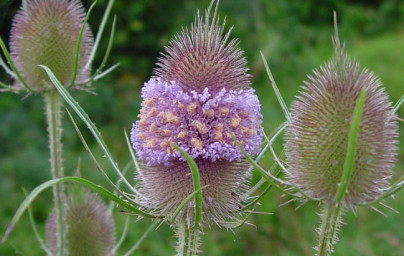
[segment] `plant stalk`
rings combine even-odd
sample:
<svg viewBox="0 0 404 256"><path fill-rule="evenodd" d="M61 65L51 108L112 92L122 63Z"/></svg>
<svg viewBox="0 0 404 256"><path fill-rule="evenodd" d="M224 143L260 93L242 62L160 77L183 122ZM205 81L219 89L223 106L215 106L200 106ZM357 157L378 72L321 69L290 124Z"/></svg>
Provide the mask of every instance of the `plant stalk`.
<svg viewBox="0 0 404 256"><path fill-rule="evenodd" d="M337 235L342 219L341 217L342 213L342 208L341 204L337 204L334 202L326 203L323 207L323 211L321 215L321 224L319 230L318 229L319 235L319 242L316 248L317 252L316 256L331 256L334 250L334 245L337 239Z"/></svg>
<svg viewBox="0 0 404 256"><path fill-rule="evenodd" d="M202 234L202 233L199 228L191 227L187 227L185 221L182 221L177 224L176 231L176 235L178 239L177 245L176 248L176 256L197 256L201 251L199 250L200 242L200 238Z"/></svg>
<svg viewBox="0 0 404 256"><path fill-rule="evenodd" d="M44 97L46 109L46 117L49 140L50 160L52 180L63 177L62 140L61 142L62 134L62 114L61 110L62 104L62 98L58 93L54 91L46 92ZM53 188L53 192L57 222L57 256L64 256L65 241L64 236L65 232L64 215L64 205L63 201L64 193L64 188L62 184L56 184Z"/></svg>

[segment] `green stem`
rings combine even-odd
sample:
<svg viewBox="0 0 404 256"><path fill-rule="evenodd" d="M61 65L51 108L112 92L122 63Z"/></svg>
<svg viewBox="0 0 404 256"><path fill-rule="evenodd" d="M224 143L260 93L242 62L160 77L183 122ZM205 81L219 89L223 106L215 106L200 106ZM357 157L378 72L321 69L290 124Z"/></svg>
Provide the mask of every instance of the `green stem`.
<svg viewBox="0 0 404 256"><path fill-rule="evenodd" d="M185 221L182 221L178 223L176 229L176 235L178 239L176 249L176 256L183 256L185 251L186 243L186 226Z"/></svg>
<svg viewBox="0 0 404 256"><path fill-rule="evenodd" d="M201 251L199 250L200 242L200 238L202 234L202 233L199 228L196 228L192 226L188 228L187 229L185 221L182 221L177 224L176 231L176 235L178 239L176 250L176 256L197 256Z"/></svg>
<svg viewBox="0 0 404 256"><path fill-rule="evenodd" d="M317 247L316 246L317 252L316 256L328 256L332 255L334 245L337 239L337 234L342 221L341 215L342 213L341 204L327 203L324 207L323 211L321 215L321 225L319 229L319 243Z"/></svg>
<svg viewBox="0 0 404 256"><path fill-rule="evenodd" d="M188 229L188 237L187 235L188 242L186 256L197 256L200 252L199 248L200 244L200 239L201 233L200 229L195 227L190 227L192 228Z"/></svg>
<svg viewBox="0 0 404 256"><path fill-rule="evenodd" d="M63 177L62 141L61 143L62 131L62 114L61 110L62 104L62 97L56 92L45 92L46 116L49 138L50 160L52 180L54 179ZM63 197L64 196L63 185L57 183L53 188L54 199L55 203L55 208L57 219L57 247L58 249L57 256L64 256L64 235L65 227L63 219L64 212Z"/></svg>

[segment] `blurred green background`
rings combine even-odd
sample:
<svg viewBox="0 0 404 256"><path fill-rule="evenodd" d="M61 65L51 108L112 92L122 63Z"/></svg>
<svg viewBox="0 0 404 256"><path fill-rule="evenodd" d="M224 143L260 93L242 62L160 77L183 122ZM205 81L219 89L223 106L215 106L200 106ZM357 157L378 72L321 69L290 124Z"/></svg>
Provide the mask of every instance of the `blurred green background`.
<svg viewBox="0 0 404 256"><path fill-rule="evenodd" d="M332 54L331 36L333 32L332 11L336 10L338 14L341 40L345 40L350 55L372 70L381 78L394 103L404 93L404 1L394 0L379 1L297 0L222 0L219 9L221 17L227 16L227 28L235 24L232 36L240 38L240 46L246 53L254 79L253 84L261 101L265 130L270 132L285 119L265 73L259 50L265 54L284 99L289 107L307 74L329 59ZM101 131L113 154L122 167L129 161L130 157L124 138L124 129L129 130L136 119L140 105L140 90L144 82L149 79L156 60L176 31L192 22L197 9L204 10L210 1L185 0L171 1L144 0L132 1L117 0L112 11L117 17L117 31L109 64L121 63L120 67L110 75L95 84L98 96L78 91L73 94ZM38 96L25 97L8 93L0 93L0 233L4 232L9 221L24 197L22 187L29 191L50 178L47 139L42 98ZM203 238L203 255L313 255L313 247L316 243L315 229L319 221L317 204L309 203L296 210L298 203L278 206L291 199L274 190L264 197L258 211L274 213L272 215L254 214L247 220L253 225L245 225L232 231L212 227ZM382 208L387 218L368 208L358 208L356 216L351 212L346 214L335 255L404 255L404 216ZM83 176L106 186L80 142L69 119L64 117L64 154L66 175L72 174L79 167ZM44 255L35 239L27 215L23 216L6 244L0 244L0 255ZM164 224L158 230L151 233L134 255L173 255L176 241L173 232ZM20 1L2 0L0 4L0 36L8 42L11 19L20 6ZM41 232L52 204L51 190L42 194L32 206L36 221ZM122 254L136 242L151 223L147 220L136 221L135 216L131 221L128 235L118 255ZM83 123L76 119L85 137L105 168L112 173L100 150ZM107 0L99 0L89 21L93 31L97 30ZM404 160L403 127L400 123L401 145L395 175L395 179L403 174ZM400 191L388 204L402 213L404 212L404 192ZM117 208L115 216L118 239L122 230L124 218ZM105 36L94 66L101 62L107 41ZM261 163L267 168L272 164L272 157L268 154ZM1 81L10 81L3 71L0 76ZM276 150L280 152L283 141L277 141ZM399 111L399 116L404 117L404 106ZM84 5L88 8L92 1L85 0ZM259 179L258 175L254 174L253 183ZM133 171L127 177L133 180Z"/></svg>

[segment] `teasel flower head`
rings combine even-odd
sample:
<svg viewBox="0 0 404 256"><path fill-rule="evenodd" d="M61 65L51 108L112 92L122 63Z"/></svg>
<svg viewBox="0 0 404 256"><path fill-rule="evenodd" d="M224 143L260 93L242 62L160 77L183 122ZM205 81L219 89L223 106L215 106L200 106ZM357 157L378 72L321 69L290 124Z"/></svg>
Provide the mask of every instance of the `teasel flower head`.
<svg viewBox="0 0 404 256"><path fill-rule="evenodd" d="M249 166L232 138L232 133L250 155L257 153L262 140L260 104L250 85L250 77L243 52L238 48L236 39L229 41L230 31L224 33L224 24L220 24L216 14L217 4L213 17L210 16L211 5L202 18L198 13L190 29L184 28L181 33L176 35L157 64L153 77L146 83L142 90L142 103L138 121L133 125L131 140L138 157L143 163L138 175L139 190L143 196L138 199L140 204L151 211L169 217L177 207L193 190L192 179L189 168L181 154L172 147L171 143L175 143L192 157L198 165L202 186L209 185L203 191L203 207L204 217L215 222L223 221L241 207L243 195L247 188L246 179L249 175ZM193 204L192 200L177 219L187 218L188 224L192 222Z"/></svg>
<svg viewBox="0 0 404 256"><path fill-rule="evenodd" d="M35 92L39 92L54 89L45 71L37 65L44 65L50 68L63 85L69 86L73 79L75 66L76 50L80 32L86 14L80 0L27 0L14 18L10 35L10 44L11 56L16 68L27 85ZM80 49L80 55L76 78L74 86L77 88L89 78L90 70L87 65L93 45L93 37L88 25L86 24L82 37ZM14 89L25 89L17 79Z"/></svg>
<svg viewBox="0 0 404 256"><path fill-rule="evenodd" d="M397 150L398 126L396 117L392 110L392 104L379 79L368 69L362 69L359 63L350 59L336 34L334 40L335 56L327 63L311 75L292 106L289 125L286 132L285 143L288 171L287 177L290 183L295 185L312 198L330 202L334 200L341 179L347 152L348 138L354 109L359 96L362 90L366 89L366 96L359 128L352 176L346 193L341 202L347 207L364 204L376 199L384 193L389 187Z"/></svg>
<svg viewBox="0 0 404 256"><path fill-rule="evenodd" d="M101 201L97 195L86 191L82 191L79 196L68 195L64 209L64 220L66 224L65 238L66 240L66 255L76 256L85 255L89 255L112 256L115 237L115 228L113 219L106 205ZM49 216L46 225L46 237L49 248L52 255L56 255L58 250L57 245L57 231L56 212L52 211Z"/></svg>

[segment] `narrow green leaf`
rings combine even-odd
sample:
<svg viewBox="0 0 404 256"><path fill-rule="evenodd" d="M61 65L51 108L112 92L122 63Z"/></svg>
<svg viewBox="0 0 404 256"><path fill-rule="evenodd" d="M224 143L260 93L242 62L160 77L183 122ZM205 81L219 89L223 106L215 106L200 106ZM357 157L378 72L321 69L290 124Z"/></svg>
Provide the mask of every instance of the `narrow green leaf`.
<svg viewBox="0 0 404 256"><path fill-rule="evenodd" d="M260 52L261 56L264 63L265 68L268 76L270 80L274 91L278 100L279 104L280 104L285 116L288 122L290 119L290 115L287 107L279 90L271 72L264 55L261 50Z"/></svg>
<svg viewBox="0 0 404 256"><path fill-rule="evenodd" d="M48 254L46 255L51 255L51 253L49 249L44 242L44 241L40 235L36 226L35 222L30 205L28 207L28 213L30 222L36 238L39 243L40 244L42 249ZM27 192L24 188L23 191L26 197L28 194Z"/></svg>
<svg viewBox="0 0 404 256"><path fill-rule="evenodd" d="M114 3L114 0L109 0L108 4L105 11L100 25L98 30L97 34L92 51L88 62L86 66L86 68L88 68L92 62L98 49L100 41L106 25L106 23L109 17L112 7Z"/></svg>
<svg viewBox="0 0 404 256"><path fill-rule="evenodd" d="M128 189L134 193L137 193L133 187L126 179L122 174L117 164L114 160L109 150L102 137L100 132L98 130L95 125L88 116L88 115L74 99L58 80L50 69L46 66L40 65L47 73L53 84L67 103L69 104L76 113L87 126L91 132L104 153L116 173L124 183Z"/></svg>
<svg viewBox="0 0 404 256"><path fill-rule="evenodd" d="M14 78L16 77L15 75L9 68L6 64L0 54L0 66L3 67L3 68L7 74L8 74Z"/></svg>
<svg viewBox="0 0 404 256"><path fill-rule="evenodd" d="M197 191L194 196L195 198L195 220L194 227L198 229L198 224L201 218L202 214L202 203L203 205L202 196L202 191L201 187L199 171L197 166L191 156L184 151L177 145L173 143L169 144L181 153L181 154L186 160L189 166L192 176L194 192Z"/></svg>
<svg viewBox="0 0 404 256"><path fill-rule="evenodd" d="M396 103L393 108L392 112L395 113L396 113L403 103L404 101L404 95L402 95L398 101Z"/></svg>
<svg viewBox="0 0 404 256"><path fill-rule="evenodd" d="M78 177L62 177L64 178L55 179L47 181L36 187L25 199L20 205L12 219L3 237L2 242L5 242L19 220L23 214L38 195L46 189L51 187L57 184L68 182L72 182L80 184L102 195L115 202L121 206L124 207L133 213L143 216L153 218L159 218L158 216L154 216L144 212L135 207L131 204L123 200L109 191L98 185L88 180Z"/></svg>
<svg viewBox="0 0 404 256"><path fill-rule="evenodd" d="M356 147L357 145L357 137L359 129L361 116L363 111L363 107L365 102L366 96L366 89L363 89L360 94L355 107L352 118L350 132L349 131L348 141L347 154L345 159L342 177L337 191L335 200L338 206L345 195L347 191L352 174L354 165Z"/></svg>
<svg viewBox="0 0 404 256"><path fill-rule="evenodd" d="M138 162L136 158L135 153L132 146L131 146L126 130L124 132L126 141L127 143L128 148L132 158L134 164L137 172L138 170L139 172L140 168Z"/></svg>
<svg viewBox="0 0 404 256"><path fill-rule="evenodd" d="M0 46L10 66L12 70L16 76L17 78L21 83L29 92L33 93L33 91L26 83L23 79L22 77L16 68L8 51L4 43L4 42L0 36Z"/></svg>
<svg viewBox="0 0 404 256"><path fill-rule="evenodd" d="M100 65L94 75L94 77L99 74L100 74L102 70L106 64L107 60L108 60L113 43L115 31L116 23L116 16L114 16L109 40L106 52L102 61Z"/></svg>
<svg viewBox="0 0 404 256"><path fill-rule="evenodd" d="M74 71L72 81L68 88L71 88L75 84L77 76L79 63L80 56L80 52L82 40L82 38L85 28L91 12L96 3L96 1L94 1L94 2L90 7L84 20L80 30L76 48L75 60Z"/></svg>

